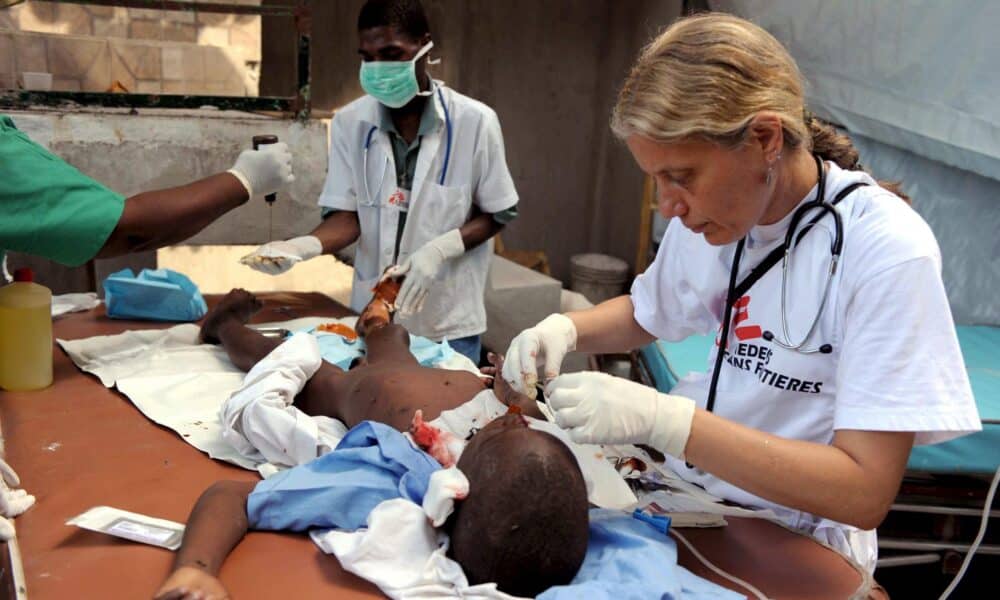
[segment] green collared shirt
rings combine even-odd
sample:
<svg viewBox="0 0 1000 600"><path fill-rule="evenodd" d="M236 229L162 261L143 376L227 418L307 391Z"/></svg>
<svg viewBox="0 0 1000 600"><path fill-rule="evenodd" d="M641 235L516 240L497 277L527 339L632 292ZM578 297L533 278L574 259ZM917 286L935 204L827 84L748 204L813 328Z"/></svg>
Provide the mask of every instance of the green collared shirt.
<svg viewBox="0 0 1000 600"><path fill-rule="evenodd" d="M411 192L421 143L423 136L434 131L443 122L434 106L433 97L428 97L421 116L417 134L412 143L408 144L396 128L391 117L389 110L384 106L379 107L380 124L379 128L387 133L391 143L397 180L397 188ZM400 212L399 217L393 256L396 262L398 255L408 213Z"/></svg>
<svg viewBox="0 0 1000 600"><path fill-rule="evenodd" d="M124 209L125 198L83 174L75 168L31 140L22 132L18 130L9 116L0 115L0 258L9 250L45 257L67 266L78 266L93 258L100 250L116 226Z"/></svg>
<svg viewBox="0 0 1000 600"><path fill-rule="evenodd" d="M379 129L387 133L392 147L398 187L405 190L411 190L415 174L416 165L423 136L431 133L444 124L434 105L433 97L428 97L421 115L417 136L409 145L395 127L389 110L384 106L379 106Z"/></svg>

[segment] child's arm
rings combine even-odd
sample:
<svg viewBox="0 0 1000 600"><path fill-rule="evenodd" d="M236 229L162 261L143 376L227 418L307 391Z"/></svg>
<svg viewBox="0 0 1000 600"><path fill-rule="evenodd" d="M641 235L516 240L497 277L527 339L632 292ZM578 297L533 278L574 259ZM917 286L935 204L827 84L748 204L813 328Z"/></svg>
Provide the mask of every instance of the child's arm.
<svg viewBox="0 0 1000 600"><path fill-rule="evenodd" d="M228 597L228 593L216 577L225 559L248 531L247 500L257 482L222 481L212 485L201 496L193 508L186 527L183 540L174 563L174 570L154 596L156 600L178 600L186 598L223 599Z"/></svg>

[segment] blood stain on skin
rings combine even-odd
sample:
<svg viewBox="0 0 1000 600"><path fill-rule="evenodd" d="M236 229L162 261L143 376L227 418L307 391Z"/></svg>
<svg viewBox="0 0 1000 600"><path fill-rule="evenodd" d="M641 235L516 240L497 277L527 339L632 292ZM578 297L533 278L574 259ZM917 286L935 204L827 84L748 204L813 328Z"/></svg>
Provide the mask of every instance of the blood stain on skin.
<svg viewBox="0 0 1000 600"><path fill-rule="evenodd" d="M454 465L457 461L456 452L449 448L449 444L454 445L459 441L453 434L439 429L425 422L423 418L422 410L418 409L415 413L410 428L410 432L417 446L429 454L446 468Z"/></svg>

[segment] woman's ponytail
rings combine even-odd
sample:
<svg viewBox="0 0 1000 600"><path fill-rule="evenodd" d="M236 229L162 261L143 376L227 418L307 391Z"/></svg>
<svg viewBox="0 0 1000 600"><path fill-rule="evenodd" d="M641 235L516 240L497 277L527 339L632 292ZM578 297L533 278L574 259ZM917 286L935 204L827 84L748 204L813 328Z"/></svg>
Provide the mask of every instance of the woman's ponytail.
<svg viewBox="0 0 1000 600"><path fill-rule="evenodd" d="M811 138L812 151L818 155L824 160L832 161L844 170L857 170L868 171L860 163L860 155L849 136L839 131L834 127L806 111L803 117ZM879 185L897 195L909 204L911 200L902 190L898 182L877 181Z"/></svg>

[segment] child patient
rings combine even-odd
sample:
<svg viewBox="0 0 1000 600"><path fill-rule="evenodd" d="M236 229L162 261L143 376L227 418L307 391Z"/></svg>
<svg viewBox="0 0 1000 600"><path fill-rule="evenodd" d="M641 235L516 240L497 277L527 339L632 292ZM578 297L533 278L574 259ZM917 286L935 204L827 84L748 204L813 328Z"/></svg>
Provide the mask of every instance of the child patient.
<svg viewBox="0 0 1000 600"><path fill-rule="evenodd" d="M499 400L513 408L509 414L494 420L472 435L457 464L470 483L468 496L459 502L445 526L450 536L449 556L461 565L471 585L495 581L501 591L517 596L535 596L551 586L568 584L578 571L586 551L588 531L587 488L575 457L562 442L547 433L530 429L520 413L542 417L533 400L512 390L497 375L494 390ZM310 416L327 416L341 420L350 428L363 421L377 421L401 431L408 430L418 409L428 421L436 418L441 412L461 406L486 388L482 380L473 373L421 367L409 351L409 335L404 328L391 322L392 291L379 290L358 320L357 331L366 338L366 358L347 371L325 362L295 398L295 406ZM248 531L247 500L258 484L251 482L220 481L204 492L192 510L174 569L157 594L156 599L229 597L217 576L223 561ZM221 343L235 365L247 371L281 343L244 326L261 305L251 293L234 289L206 316L201 334L206 343Z"/></svg>

